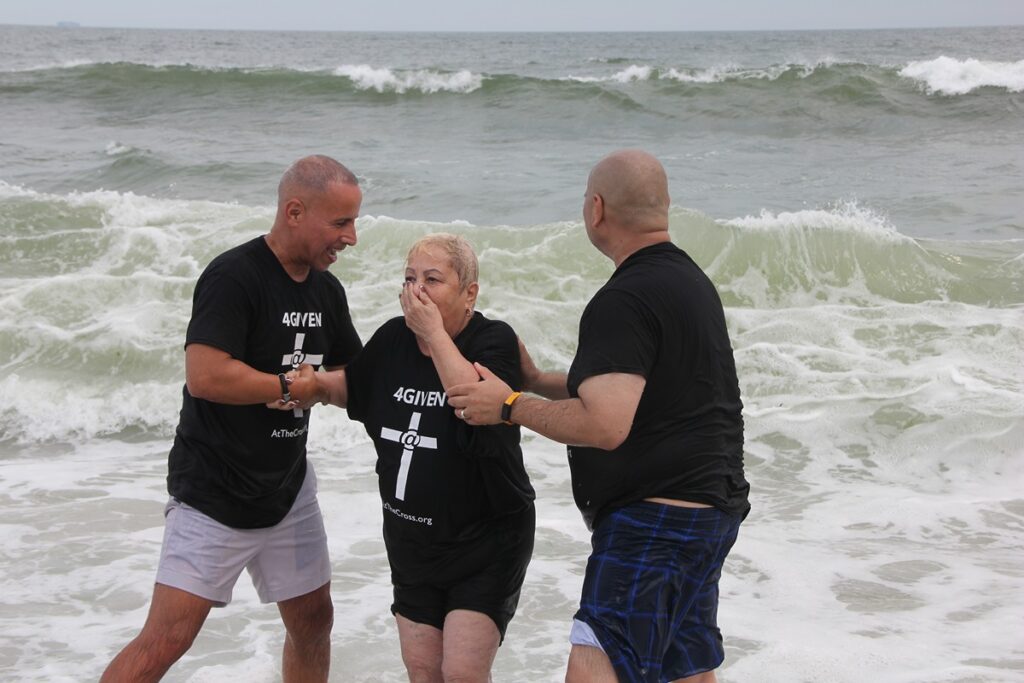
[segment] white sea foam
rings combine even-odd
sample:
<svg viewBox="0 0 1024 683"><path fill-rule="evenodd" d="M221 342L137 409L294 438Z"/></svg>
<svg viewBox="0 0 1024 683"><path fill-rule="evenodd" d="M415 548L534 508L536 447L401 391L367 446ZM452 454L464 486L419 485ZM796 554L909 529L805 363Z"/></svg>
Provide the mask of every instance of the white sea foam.
<svg viewBox="0 0 1024 683"><path fill-rule="evenodd" d="M733 80L776 80L791 70L795 69L804 77L814 72L815 66L783 64L760 68L743 68L728 64L724 64L701 69L669 69L662 74L663 79L695 83L722 83Z"/></svg>
<svg viewBox="0 0 1024 683"><path fill-rule="evenodd" d="M387 68L378 68L365 64L359 65L342 65L333 70L336 75L348 78L358 89L386 92L405 93L411 91L417 91L429 94L440 92L469 93L482 87L483 76L464 70L453 72L441 72L425 69L404 71Z"/></svg>
<svg viewBox="0 0 1024 683"><path fill-rule="evenodd" d="M877 211L860 205L854 201L846 201L828 209L813 209L775 213L764 209L758 215L719 220L719 224L736 226L751 230L758 230L771 232L789 230L825 230L863 233L902 242L911 242L910 238L900 235L884 215Z"/></svg>
<svg viewBox="0 0 1024 683"><path fill-rule="evenodd" d="M931 60L911 62L900 70L900 75L921 82L927 92L949 95L963 95L983 87L1003 88L1011 92L1024 92L1024 60L1013 62L998 62L969 59L961 60L943 56Z"/></svg>
<svg viewBox="0 0 1024 683"><path fill-rule="evenodd" d="M111 141L106 145L105 152L108 156L118 156L123 155L134 150L132 146L116 141Z"/></svg>
<svg viewBox="0 0 1024 683"><path fill-rule="evenodd" d="M789 73L795 73L803 79L811 75L818 69L830 67L836 63L830 58L825 58L813 63L788 63L776 64L764 67L742 67L729 63L724 63L702 68L660 68L649 65L634 64L609 76L567 76L561 80L591 83L610 82L626 83L647 81L664 80L703 84L722 83L738 80L763 80L774 81Z"/></svg>
<svg viewBox="0 0 1024 683"><path fill-rule="evenodd" d="M9 66L0 70L0 72L9 73L23 73L59 69L72 69L84 66L89 66L103 63L87 59L71 59L57 62L37 63L29 65Z"/></svg>
<svg viewBox="0 0 1024 683"><path fill-rule="evenodd" d="M614 82L621 83L625 83L650 80L657 77L657 72L652 66L634 64L611 75L607 76L581 76L569 75L559 80L587 83Z"/></svg>
<svg viewBox="0 0 1024 683"><path fill-rule="evenodd" d="M17 197L21 198L39 196L35 191L26 188L20 185L12 184L0 179L0 199L14 198Z"/></svg>
<svg viewBox="0 0 1024 683"><path fill-rule="evenodd" d="M880 393L853 401L805 393L829 373L800 379L797 372L791 390L764 394L758 379L744 385L749 403L784 402L787 409L776 414L748 411L748 475L752 483L754 508L726 565L719 618L729 652L722 681L826 680L841 683L876 681L951 680L970 675L999 683L1015 681L1011 661L978 662L977 652L1012 651L1021 603L1015 566L1015 530L1024 510L1001 506L1016 497L1020 468L1010 456L993 459L993 434L977 434L971 443L941 444L933 438L907 454L904 448L923 436L920 430L872 437L862 423L886 400ZM8 496L0 532L10 604L23 607L0 617L0 628L15 647L0 656L0 667L31 681L95 679L107 661L142 625L159 550L167 442L86 441L69 453L38 452L0 460L0 474ZM337 409L316 409L311 446L333 561L334 628L332 681L396 682L404 680L393 622L387 610L390 598L371 448L364 433ZM526 431L523 450L538 493L538 541L518 612L495 664L495 680L561 681L568 626L579 592L589 538L571 500L564 449ZM242 575L231 606L214 612L192 651L173 670L182 680L211 681L229 674L256 681L276 679L281 632L276 610L258 604L248 578ZM809 329L827 330L850 313L826 310ZM974 456L948 460L946 473L934 468L936 445L940 454L963 449ZM817 422L787 418L816 400ZM741 376L765 370L755 358L740 356ZM885 362L880 354L859 371L868 379ZM966 329L985 316L978 311L962 319ZM752 312L765 324L778 313ZM870 312L863 313L865 328L874 324ZM326 423L342 424L343 437ZM804 350L821 340L801 340ZM793 343L797 361L806 352Z"/></svg>
<svg viewBox="0 0 1024 683"><path fill-rule="evenodd" d="M666 71L664 75L666 79L676 80L681 82L700 83L712 83L721 82L725 79L727 74L734 72L730 67L711 67L706 69L692 70L671 68Z"/></svg>
<svg viewBox="0 0 1024 683"><path fill-rule="evenodd" d="M644 81L650 79L654 71L651 66L641 65L633 65L613 75L610 80L624 83L634 81Z"/></svg>
<svg viewBox="0 0 1024 683"><path fill-rule="evenodd" d="M38 192L0 181L0 198L14 197L31 199L60 206L95 209L101 213L101 231L106 240L97 244L98 252L83 272L92 274L101 273L134 272L141 268L168 275L196 276L208 257L236 243L244 236L255 236L259 223L268 228L274 214L271 207L250 207L221 202L154 198L129 192L101 190L56 195ZM83 226L69 225L70 230L82 230Z"/></svg>
<svg viewBox="0 0 1024 683"><path fill-rule="evenodd" d="M68 217L64 230L42 235L30 232L4 235L5 248L20 253L31 249L42 271L5 279L0 298L5 314L0 320L0 335L7 353L0 363L6 370L0 384L10 390L0 401L0 430L5 438L20 443L47 443L99 438L128 431L167 435L173 430L181 388L181 344L190 309L190 294L196 278L212 255L259 233L262 209L202 201L167 200L107 191L50 195L0 182L0 196L9 201L32 201ZM12 388L22 380L41 388L49 399L43 403L18 401ZM270 224L270 213L263 213L264 228ZM83 382L70 381L71 374L83 378Z"/></svg>

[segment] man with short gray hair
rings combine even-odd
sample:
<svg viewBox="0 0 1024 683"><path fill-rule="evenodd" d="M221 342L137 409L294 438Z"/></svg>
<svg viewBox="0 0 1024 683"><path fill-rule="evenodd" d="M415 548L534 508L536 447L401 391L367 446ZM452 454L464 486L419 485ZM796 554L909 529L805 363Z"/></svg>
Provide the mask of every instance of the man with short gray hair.
<svg viewBox="0 0 1024 683"><path fill-rule="evenodd" d="M243 567L250 573L262 603L276 602L286 630L282 668L284 682L328 681L333 608L330 593L331 568L313 468L305 456L309 409L274 410L275 406L305 405L313 385L292 383L285 374L302 364L333 369L345 366L361 349L341 283L328 270L342 250L357 243L355 223L363 198L355 176L336 160L318 154L296 161L280 181L277 212L270 232L218 255L197 281L185 344L185 384L180 419L169 461L165 533L149 614L141 633L114 658L101 679L105 683L156 681L190 648L212 607L226 605Z"/></svg>

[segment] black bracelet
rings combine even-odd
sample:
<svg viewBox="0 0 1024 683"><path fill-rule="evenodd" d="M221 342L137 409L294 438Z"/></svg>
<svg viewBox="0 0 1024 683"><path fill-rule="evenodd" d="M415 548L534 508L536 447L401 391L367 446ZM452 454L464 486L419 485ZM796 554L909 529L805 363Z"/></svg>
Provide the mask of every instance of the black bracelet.
<svg viewBox="0 0 1024 683"><path fill-rule="evenodd" d="M281 401L286 403L291 401L291 396L289 387L287 379L285 373L279 373L278 377L280 384L282 397Z"/></svg>
<svg viewBox="0 0 1024 683"><path fill-rule="evenodd" d="M515 424L511 420L511 411L514 404L521 396L522 392L516 391L510 394L501 407L500 413L500 417L504 424L511 426Z"/></svg>

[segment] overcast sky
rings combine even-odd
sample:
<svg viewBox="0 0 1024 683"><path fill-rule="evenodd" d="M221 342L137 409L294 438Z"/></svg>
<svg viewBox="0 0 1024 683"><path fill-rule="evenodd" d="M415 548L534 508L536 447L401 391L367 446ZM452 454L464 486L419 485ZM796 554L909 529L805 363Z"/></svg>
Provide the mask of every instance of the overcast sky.
<svg viewBox="0 0 1024 683"><path fill-rule="evenodd" d="M826 0L433 0L303 0L263 3L246 0L171 0L155 4L141 0L1 0L0 24L53 25L60 21L72 21L87 26L216 29L454 31L765 30L839 28L888 28L1009 25L1024 25L1024 0L854 0L850 2L830 2Z"/></svg>

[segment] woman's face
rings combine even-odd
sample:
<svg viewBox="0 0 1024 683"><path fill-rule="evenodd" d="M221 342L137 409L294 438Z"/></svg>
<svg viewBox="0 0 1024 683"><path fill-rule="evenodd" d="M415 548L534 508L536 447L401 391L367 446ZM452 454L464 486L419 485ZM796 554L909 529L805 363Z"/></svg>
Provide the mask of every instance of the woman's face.
<svg viewBox="0 0 1024 683"><path fill-rule="evenodd" d="M439 249L427 246L416 249L408 258L405 273L405 282L423 291L440 311L445 331L453 338L464 328L472 312L478 289L478 283L472 283L463 291L458 275L452 266L448 257Z"/></svg>

